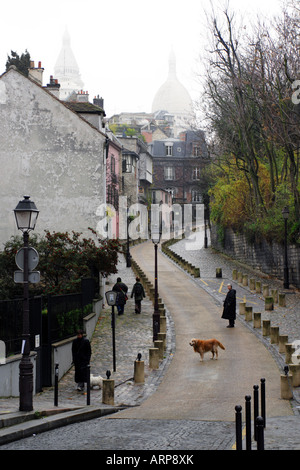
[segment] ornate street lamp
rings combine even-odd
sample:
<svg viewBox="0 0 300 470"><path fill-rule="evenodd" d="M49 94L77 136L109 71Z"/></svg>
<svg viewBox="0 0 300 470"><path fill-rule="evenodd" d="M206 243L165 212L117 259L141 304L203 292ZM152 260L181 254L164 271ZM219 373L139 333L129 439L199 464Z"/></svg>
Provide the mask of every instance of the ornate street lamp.
<svg viewBox="0 0 300 470"><path fill-rule="evenodd" d="M127 209L127 243L126 260L126 267L131 267L131 262L130 245L129 229L130 219L131 221L129 214L129 209Z"/></svg>
<svg viewBox="0 0 300 470"><path fill-rule="evenodd" d="M155 226L152 230L152 242L154 243L155 253L155 287L154 309L153 318L153 341L157 340L158 338L158 334L160 330L160 317L158 305L158 270L157 255L158 245L160 241L161 235L161 231L158 226Z"/></svg>
<svg viewBox="0 0 300 470"><path fill-rule="evenodd" d="M289 289L289 272L288 263L287 244L287 222L289 215L289 211L288 207L284 207L282 211L282 215L284 220L285 227L284 242L284 287L285 289Z"/></svg>
<svg viewBox="0 0 300 470"><path fill-rule="evenodd" d="M106 300L109 306L112 306L111 318L112 336L113 356L113 367L114 373L116 370L116 358L115 337L115 319L114 306L116 305L118 292L112 290L105 293L106 299Z"/></svg>
<svg viewBox="0 0 300 470"><path fill-rule="evenodd" d="M30 340L29 317L29 289L28 278L29 274L28 263L28 248L29 232L35 228L36 223L39 212L36 207L33 201L31 201L29 196L24 196L24 200L19 202L17 206L14 210L17 226L23 233L24 248L23 249L24 257L23 280L23 322L22 345L22 357L19 368L19 382L20 402L19 411L32 411L33 409L32 401L33 389L33 365L30 359Z"/></svg>

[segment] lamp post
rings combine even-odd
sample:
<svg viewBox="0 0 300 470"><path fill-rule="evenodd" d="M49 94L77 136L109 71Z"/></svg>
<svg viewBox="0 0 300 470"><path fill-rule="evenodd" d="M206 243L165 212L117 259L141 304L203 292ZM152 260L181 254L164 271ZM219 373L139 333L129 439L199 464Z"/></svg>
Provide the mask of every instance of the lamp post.
<svg viewBox="0 0 300 470"><path fill-rule="evenodd" d="M28 262L28 248L29 232L35 228L36 223L39 212L36 207L33 201L31 201L29 196L24 196L23 201L20 201L14 210L17 226L23 233L24 249L23 248L24 258L23 281L23 321L22 344L22 357L19 368L19 388L20 396L19 411L32 411L33 407L32 403L33 387L33 365L30 359L30 342L29 313L29 288L28 279L29 275Z"/></svg>
<svg viewBox="0 0 300 470"><path fill-rule="evenodd" d="M154 285L155 291L154 303L153 324L153 341L157 340L159 331L160 331L160 316L158 306L158 268L157 255L158 245L160 241L161 235L161 231L157 228L159 227L155 227L152 231L152 242L154 243L155 253L155 273L154 277L155 281L155 287Z"/></svg>
<svg viewBox="0 0 300 470"><path fill-rule="evenodd" d="M116 362L115 341L115 320L114 307L116 303L118 292L112 290L105 293L106 299L108 305L112 306L111 320L112 334L113 357L113 367L114 373L116 370Z"/></svg>
<svg viewBox="0 0 300 470"><path fill-rule="evenodd" d="M285 226L284 243L284 287L285 289L289 289L289 272L288 263L287 244L287 222L289 215L289 211L288 207L284 207L282 211Z"/></svg>
<svg viewBox="0 0 300 470"><path fill-rule="evenodd" d="M131 262L130 245L129 228L130 218L128 214L128 208L127 211L127 243L126 260L126 267L131 267Z"/></svg>
<svg viewBox="0 0 300 470"><path fill-rule="evenodd" d="M204 207L204 248L207 248L208 246L207 230L207 226L206 222L207 220L206 216L207 210L205 204Z"/></svg>

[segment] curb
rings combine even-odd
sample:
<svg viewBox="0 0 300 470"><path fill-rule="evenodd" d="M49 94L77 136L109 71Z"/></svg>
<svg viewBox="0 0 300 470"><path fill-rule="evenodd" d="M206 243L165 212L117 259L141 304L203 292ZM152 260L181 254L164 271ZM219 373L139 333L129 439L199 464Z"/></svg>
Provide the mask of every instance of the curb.
<svg viewBox="0 0 300 470"><path fill-rule="evenodd" d="M46 416L39 419L34 419L35 412L25 413L14 413L10 414L6 417L2 418L2 425L5 420L6 422L5 427L0 430L0 445L1 445L47 431L71 424L96 418L115 413L126 408L126 407L108 407L107 408L103 407L88 407L71 410L49 411L41 412L42 415Z"/></svg>

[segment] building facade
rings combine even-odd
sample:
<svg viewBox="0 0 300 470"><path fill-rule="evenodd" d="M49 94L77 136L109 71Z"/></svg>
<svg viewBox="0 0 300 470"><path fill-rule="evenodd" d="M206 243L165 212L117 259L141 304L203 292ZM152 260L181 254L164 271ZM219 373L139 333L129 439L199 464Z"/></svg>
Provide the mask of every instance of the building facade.
<svg viewBox="0 0 300 470"><path fill-rule="evenodd" d="M187 131L181 133L179 138L169 138L152 142L149 146L150 151L153 157L153 170L154 176L153 187L162 189L171 193L173 198L173 203L182 204L192 204L203 203L201 184L201 175L208 158L207 148L203 132L199 131Z"/></svg>
<svg viewBox="0 0 300 470"><path fill-rule="evenodd" d="M105 181L106 167L105 150L106 136L77 113L69 108L38 82L24 76L12 67L0 77L0 143L1 181L0 194L2 202L0 212L0 240L1 246L13 235L18 234L14 219L13 210L24 195L30 196L40 212L35 232L43 235L44 230L55 231L78 231L90 236L89 227L96 229L98 220L97 211L98 207L105 202L106 185Z"/></svg>

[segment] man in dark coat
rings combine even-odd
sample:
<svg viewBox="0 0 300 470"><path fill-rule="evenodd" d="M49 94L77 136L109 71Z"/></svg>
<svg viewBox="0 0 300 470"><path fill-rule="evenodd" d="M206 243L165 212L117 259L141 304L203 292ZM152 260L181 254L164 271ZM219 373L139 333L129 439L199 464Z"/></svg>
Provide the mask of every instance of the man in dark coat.
<svg viewBox="0 0 300 470"><path fill-rule="evenodd" d="M134 295L135 299L135 313L140 314L141 312L141 302L145 296L145 293L143 285L141 284L140 279L139 277L136 277L136 282L133 287L131 295L131 299Z"/></svg>
<svg viewBox="0 0 300 470"><path fill-rule="evenodd" d="M89 340L83 336L83 331L79 330L77 333L77 339L73 340L72 347L72 355L73 361L75 368L75 381L77 384L77 391L84 391L84 383L87 382L87 366L89 365L91 356L91 348Z"/></svg>
<svg viewBox="0 0 300 470"><path fill-rule="evenodd" d="M124 309L127 299L127 295L128 287L122 281L120 277L117 278L117 283L114 285L112 290L117 292L118 293L116 303L118 311L118 315L122 315L124 313Z"/></svg>
<svg viewBox="0 0 300 470"><path fill-rule="evenodd" d="M224 301L224 306L223 311L222 318L230 320L229 321L229 325L226 327L230 328L234 327L234 325L236 317L236 290L232 289L232 285L228 283L228 292Z"/></svg>

